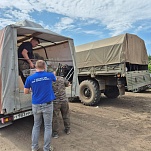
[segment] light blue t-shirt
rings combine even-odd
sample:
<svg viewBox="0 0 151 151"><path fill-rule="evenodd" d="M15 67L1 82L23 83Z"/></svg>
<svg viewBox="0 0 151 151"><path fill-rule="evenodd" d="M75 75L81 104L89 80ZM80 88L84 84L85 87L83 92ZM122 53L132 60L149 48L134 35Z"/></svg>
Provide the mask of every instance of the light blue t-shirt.
<svg viewBox="0 0 151 151"><path fill-rule="evenodd" d="M42 71L41 72L37 72L34 74L28 77L27 78L25 84L25 86L23 87L30 89L31 87L32 91L32 104L41 104L49 102L55 99L55 96L52 88L52 84L53 80L55 83L56 79L56 78L54 74L50 72Z"/></svg>

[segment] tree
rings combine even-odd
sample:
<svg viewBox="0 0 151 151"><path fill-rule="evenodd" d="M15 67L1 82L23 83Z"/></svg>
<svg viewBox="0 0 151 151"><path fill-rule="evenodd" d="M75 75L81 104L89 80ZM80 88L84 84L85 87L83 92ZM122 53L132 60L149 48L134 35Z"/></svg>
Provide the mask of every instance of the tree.
<svg viewBox="0 0 151 151"><path fill-rule="evenodd" d="M149 54L148 59L148 69L151 74L151 56Z"/></svg>

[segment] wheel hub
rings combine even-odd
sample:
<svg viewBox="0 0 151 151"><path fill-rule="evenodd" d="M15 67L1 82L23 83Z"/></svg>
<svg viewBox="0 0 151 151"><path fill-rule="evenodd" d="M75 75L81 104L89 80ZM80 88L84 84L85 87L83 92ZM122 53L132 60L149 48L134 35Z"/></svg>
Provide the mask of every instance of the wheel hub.
<svg viewBox="0 0 151 151"><path fill-rule="evenodd" d="M89 88L86 88L85 87L84 92L85 97L90 98L91 96L91 92Z"/></svg>

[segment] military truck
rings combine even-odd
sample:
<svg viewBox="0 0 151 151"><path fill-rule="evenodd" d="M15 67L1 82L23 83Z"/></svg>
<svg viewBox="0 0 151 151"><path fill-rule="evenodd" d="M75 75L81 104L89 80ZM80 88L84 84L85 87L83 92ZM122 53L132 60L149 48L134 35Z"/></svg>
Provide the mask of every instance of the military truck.
<svg viewBox="0 0 151 151"><path fill-rule="evenodd" d="M121 35L89 43L82 45L76 47L76 60L78 72L78 78L80 86L79 87L79 96L81 101L86 105L95 105L100 101L100 97L102 93L109 98L116 98L120 95L124 95L126 90L134 92L140 92L146 90L151 83L150 76L148 69L148 57L144 41L136 35L126 33Z"/></svg>
<svg viewBox="0 0 151 151"><path fill-rule="evenodd" d="M18 47L22 42L29 41L33 37L37 37L40 41L40 45L37 46L33 51L35 57L33 60L34 63L37 59L41 59L45 60L47 67L50 67L54 69L59 66L64 67L61 69L66 69L66 74L68 73L67 69L71 69L75 71L74 74L72 71L72 95L76 95L77 91L76 87L77 79L75 64L75 49L73 39L60 35L42 27L42 26L36 23L26 20L24 21L9 25L4 28L0 30L0 127L3 127L13 123L12 122L21 118L32 115L31 102L31 97L32 93L25 95L23 89L24 89L24 85L18 70L18 60L23 58L18 58L18 51L17 53ZM30 72L23 72L26 77L34 73L36 69L30 69ZM69 77L71 77L71 73ZM29 75L26 74L29 73Z"/></svg>

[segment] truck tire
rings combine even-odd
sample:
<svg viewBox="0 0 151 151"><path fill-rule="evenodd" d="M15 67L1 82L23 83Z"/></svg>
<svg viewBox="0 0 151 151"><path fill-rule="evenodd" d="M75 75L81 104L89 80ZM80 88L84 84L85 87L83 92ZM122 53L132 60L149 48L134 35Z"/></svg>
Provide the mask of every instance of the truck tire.
<svg viewBox="0 0 151 151"><path fill-rule="evenodd" d="M87 105L92 106L97 104L100 100L100 92L99 88L98 83L92 80L85 80L81 82L80 85L80 91L79 95L80 93L79 97L81 101L84 105Z"/></svg>
<svg viewBox="0 0 151 151"><path fill-rule="evenodd" d="M109 98L113 99L118 97L119 95L119 91L117 86L107 86L107 88L105 90L104 95L108 98Z"/></svg>

